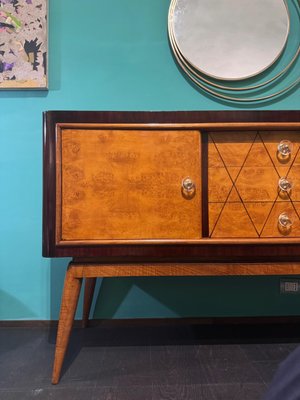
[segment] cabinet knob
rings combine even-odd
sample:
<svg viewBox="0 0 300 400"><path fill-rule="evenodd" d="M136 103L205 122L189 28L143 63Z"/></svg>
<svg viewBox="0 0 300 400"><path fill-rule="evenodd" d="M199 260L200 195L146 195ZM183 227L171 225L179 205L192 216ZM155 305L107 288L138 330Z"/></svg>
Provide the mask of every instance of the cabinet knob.
<svg viewBox="0 0 300 400"><path fill-rule="evenodd" d="M291 154L293 149L293 143L288 140L282 140L278 145L278 152L281 157L286 158L290 157Z"/></svg>
<svg viewBox="0 0 300 400"><path fill-rule="evenodd" d="M290 230L293 224L287 213L284 212L280 214L278 218L278 226L280 231L286 232Z"/></svg>
<svg viewBox="0 0 300 400"><path fill-rule="evenodd" d="M282 176L279 180L278 185L279 190L283 192L288 193L292 190L293 184L292 182L287 179L283 177Z"/></svg>
<svg viewBox="0 0 300 400"><path fill-rule="evenodd" d="M189 198L193 197L196 191L196 187L194 182L193 181L190 177L187 177L182 180L182 192L185 197L189 197Z"/></svg>

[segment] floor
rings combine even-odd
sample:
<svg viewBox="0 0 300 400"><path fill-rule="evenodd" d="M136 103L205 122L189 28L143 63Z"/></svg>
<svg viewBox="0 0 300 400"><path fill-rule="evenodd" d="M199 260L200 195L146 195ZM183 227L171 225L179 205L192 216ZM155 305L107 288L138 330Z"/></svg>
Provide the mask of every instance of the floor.
<svg viewBox="0 0 300 400"><path fill-rule="evenodd" d="M254 400L261 399L271 381L279 363L297 348L300 342L299 325L296 329L285 326L220 325L158 324L125 324L118 325L100 324L86 329L74 328L71 338L60 383L54 387L50 380L54 353L56 329L47 327L0 327L0 400L22 399L89 400L186 400Z"/></svg>

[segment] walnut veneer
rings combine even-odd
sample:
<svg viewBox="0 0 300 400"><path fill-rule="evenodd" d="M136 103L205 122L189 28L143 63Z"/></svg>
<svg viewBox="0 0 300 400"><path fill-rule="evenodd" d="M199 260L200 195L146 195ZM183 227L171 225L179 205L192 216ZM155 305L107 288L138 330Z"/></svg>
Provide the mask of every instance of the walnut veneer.
<svg viewBox="0 0 300 400"><path fill-rule="evenodd" d="M300 206L299 198L300 192L299 172L300 162L299 148L300 142L299 131L280 131L257 130L253 131L231 132L209 132L208 163L208 168L209 236L224 238L242 237L255 238L300 237L300 222L299 218ZM286 157L282 157L278 150L278 145L284 139L292 143L292 152ZM292 225L291 229L281 229L278 225L278 217L285 211L291 219ZM278 183L280 178L285 178L293 183L293 189L287 192L282 192L279 188Z"/></svg>
<svg viewBox="0 0 300 400"><path fill-rule="evenodd" d="M57 225L57 242L65 244L75 241L94 241L156 239L180 239L201 238L201 199L200 136L198 131L154 130L106 128L97 127L87 130L77 129L76 125L71 129L60 126L58 130L57 163L57 197L61 219ZM193 198L187 199L181 194L181 180L188 175L193 176L198 190ZM189 153L184 149L192 149Z"/></svg>
<svg viewBox="0 0 300 400"><path fill-rule="evenodd" d="M268 112L254 111L232 112L107 112L51 111L44 114L44 186L43 209L43 255L49 257L74 257L67 271L62 302L52 383L58 382L78 300L82 279L85 279L85 292L83 324L87 324L96 278L119 276L171 276L293 274L300 274L300 174L300 111ZM284 157L278 150L278 145L284 140L290 141L290 152ZM289 190L283 190L278 186L281 177L293 185ZM289 226L282 226L282 214Z"/></svg>

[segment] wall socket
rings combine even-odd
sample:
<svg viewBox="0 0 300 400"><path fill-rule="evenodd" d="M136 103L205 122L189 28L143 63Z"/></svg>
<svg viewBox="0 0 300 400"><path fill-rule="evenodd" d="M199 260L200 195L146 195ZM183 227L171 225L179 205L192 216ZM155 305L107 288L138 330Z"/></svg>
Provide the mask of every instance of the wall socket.
<svg viewBox="0 0 300 400"><path fill-rule="evenodd" d="M280 282L280 293L283 294L300 294L300 279L281 279Z"/></svg>

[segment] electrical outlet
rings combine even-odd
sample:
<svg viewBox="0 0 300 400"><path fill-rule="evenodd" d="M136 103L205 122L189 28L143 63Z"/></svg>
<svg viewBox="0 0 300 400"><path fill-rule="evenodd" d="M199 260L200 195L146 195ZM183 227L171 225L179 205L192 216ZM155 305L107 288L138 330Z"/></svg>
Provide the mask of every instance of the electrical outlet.
<svg viewBox="0 0 300 400"><path fill-rule="evenodd" d="M285 294L300 294L300 280L296 279L283 279L281 280L280 281L280 293Z"/></svg>

